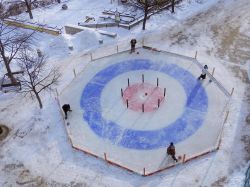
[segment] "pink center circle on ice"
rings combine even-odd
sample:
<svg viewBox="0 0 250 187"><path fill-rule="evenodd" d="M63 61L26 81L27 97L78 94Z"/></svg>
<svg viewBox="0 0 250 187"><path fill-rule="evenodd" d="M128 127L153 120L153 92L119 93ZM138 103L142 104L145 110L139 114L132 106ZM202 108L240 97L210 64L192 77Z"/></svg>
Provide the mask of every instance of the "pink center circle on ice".
<svg viewBox="0 0 250 187"><path fill-rule="evenodd" d="M135 84L131 85L124 90L123 95L123 100L126 105L128 100L128 108L135 111L140 112L142 112L144 106L144 112L150 112L154 111L158 109L158 105L160 106L165 99L164 98L164 90L161 88L151 84L145 83L141 83L139 84Z"/></svg>

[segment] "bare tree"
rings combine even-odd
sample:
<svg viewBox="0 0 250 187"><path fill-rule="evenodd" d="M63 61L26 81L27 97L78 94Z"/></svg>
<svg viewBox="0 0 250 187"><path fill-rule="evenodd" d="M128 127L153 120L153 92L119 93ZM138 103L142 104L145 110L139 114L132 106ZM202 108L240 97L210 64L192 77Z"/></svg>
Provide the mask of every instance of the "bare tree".
<svg viewBox="0 0 250 187"><path fill-rule="evenodd" d="M146 22L148 18L148 15L150 11L155 9L159 7L161 4L159 0L139 0L138 2L143 5L144 9L144 14L143 25L142 30L145 30L146 26Z"/></svg>
<svg viewBox="0 0 250 187"><path fill-rule="evenodd" d="M31 8L32 10L32 0L25 0L25 4L27 8L27 11L29 14L30 19L33 19L33 16Z"/></svg>
<svg viewBox="0 0 250 187"><path fill-rule="evenodd" d="M150 8L149 0L145 0L144 9L144 14L143 25L142 30L145 30L147 17L148 16L149 6Z"/></svg>
<svg viewBox="0 0 250 187"><path fill-rule="evenodd" d="M4 23L4 19L3 18L1 19L0 17L0 61L4 64L7 71L7 74L12 84L16 83L16 80L12 73L10 65L12 61L14 61L18 58L20 51L26 48L29 48L32 42L33 38L33 34L34 32L29 33L27 32L22 32L21 30L14 27L8 25Z"/></svg>
<svg viewBox="0 0 250 187"><path fill-rule="evenodd" d="M25 6L26 4L27 11L29 14L30 19L33 19L32 8L33 5L38 6L36 4L39 2L36 0L24 0L25 2Z"/></svg>
<svg viewBox="0 0 250 187"><path fill-rule="evenodd" d="M148 18L148 14L153 11L157 9L161 8L166 5L170 5L171 7L171 12L174 13L175 2L177 1L174 0L138 0L138 4L139 2L144 8L144 14L143 25L142 30L145 30L146 24L146 22Z"/></svg>
<svg viewBox="0 0 250 187"><path fill-rule="evenodd" d="M41 92L46 91L50 91L54 85L56 85L60 76L59 71L55 68L48 68L46 65L46 61L44 55L40 57L38 57L36 53L30 51L24 50L21 56L19 64L20 68L24 71L24 75L19 78L19 82L20 81L22 86L22 90L20 92L24 93L25 95L29 94L33 100L34 96L35 96L39 104L39 107L41 108L43 107L41 98L40 96Z"/></svg>

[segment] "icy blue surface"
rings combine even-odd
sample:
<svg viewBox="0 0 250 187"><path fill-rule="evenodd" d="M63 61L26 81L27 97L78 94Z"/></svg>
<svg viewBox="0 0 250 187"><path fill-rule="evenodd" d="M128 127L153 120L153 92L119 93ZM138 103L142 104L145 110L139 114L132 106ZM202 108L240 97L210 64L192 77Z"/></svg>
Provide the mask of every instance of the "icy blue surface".
<svg viewBox="0 0 250 187"><path fill-rule="evenodd" d="M95 75L84 88L81 98L81 107L84 111L83 117L93 131L100 137L108 139L113 143L117 145L132 149L146 150L155 149L162 147L165 147L171 142L177 143L185 140L193 134L202 126L208 107L208 100L206 92L199 81L190 73L184 69L174 64L160 64L154 63L146 59L135 59L121 62L110 66L104 69ZM187 97L187 100L184 111L180 117L177 120L170 124L166 125L166 127L154 130L143 130L125 129L115 122L111 121L108 121L102 117L101 100L101 94L106 84L108 84L114 77L127 72L135 71L137 70L152 70L167 74L172 77L180 83L184 89Z"/></svg>

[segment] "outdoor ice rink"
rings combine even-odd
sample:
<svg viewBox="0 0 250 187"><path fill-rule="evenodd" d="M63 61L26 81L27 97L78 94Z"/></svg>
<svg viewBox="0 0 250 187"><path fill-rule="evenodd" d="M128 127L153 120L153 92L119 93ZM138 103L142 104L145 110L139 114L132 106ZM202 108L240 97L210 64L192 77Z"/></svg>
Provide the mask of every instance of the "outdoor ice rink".
<svg viewBox="0 0 250 187"><path fill-rule="evenodd" d="M223 126L227 104L230 98L215 82L209 82L209 77L202 82L196 79L201 73L201 68L195 60L165 52L159 52L140 48L134 53L124 52L92 61L85 68L60 94L60 101L61 105L66 103L70 104L73 111L69 113L66 127L68 135L73 147L103 158L141 174L149 174L173 165L174 161L165 153L170 142L174 142L176 149L176 157L180 159L178 163L182 163L184 154L186 160L208 151L216 149L218 145Z"/></svg>

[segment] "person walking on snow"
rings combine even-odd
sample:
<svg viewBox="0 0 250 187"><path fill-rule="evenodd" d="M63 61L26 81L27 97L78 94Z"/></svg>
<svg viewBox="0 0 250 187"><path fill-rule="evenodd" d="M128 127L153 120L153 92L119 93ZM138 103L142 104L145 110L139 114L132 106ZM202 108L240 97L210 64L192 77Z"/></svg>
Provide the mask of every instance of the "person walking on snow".
<svg viewBox="0 0 250 187"><path fill-rule="evenodd" d="M202 72L200 76L199 75L198 80L202 79L203 81L206 77L206 72L208 71L208 67L209 66L205 65L202 70Z"/></svg>
<svg viewBox="0 0 250 187"><path fill-rule="evenodd" d="M64 104L62 107L63 110L65 114L65 119L67 119L67 112L71 111L70 112L72 111L69 104Z"/></svg>
<svg viewBox="0 0 250 187"><path fill-rule="evenodd" d="M131 52L130 53L136 52L135 51L135 46L137 42L136 39L132 39L130 42L131 46Z"/></svg>
<svg viewBox="0 0 250 187"><path fill-rule="evenodd" d="M173 143L174 142L171 142L167 149L167 154L171 156L173 159L174 160L177 162L178 162L177 158L175 156L175 147Z"/></svg>

